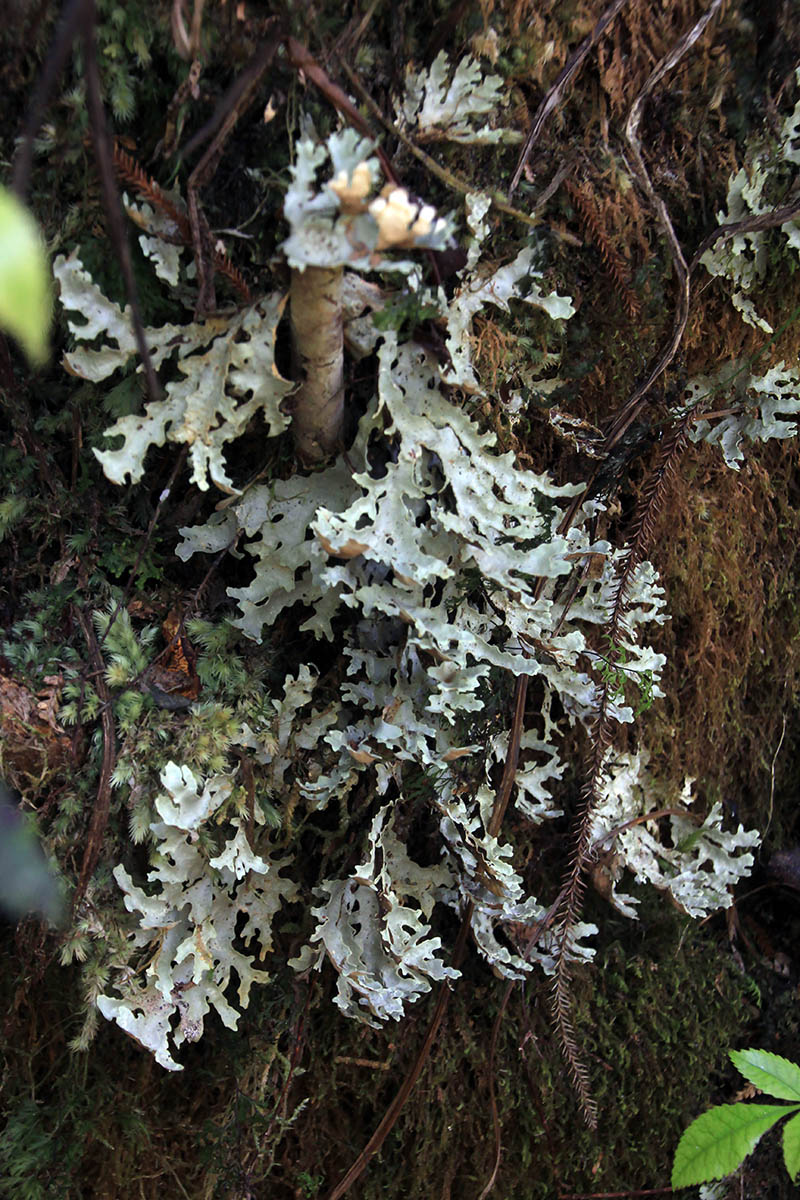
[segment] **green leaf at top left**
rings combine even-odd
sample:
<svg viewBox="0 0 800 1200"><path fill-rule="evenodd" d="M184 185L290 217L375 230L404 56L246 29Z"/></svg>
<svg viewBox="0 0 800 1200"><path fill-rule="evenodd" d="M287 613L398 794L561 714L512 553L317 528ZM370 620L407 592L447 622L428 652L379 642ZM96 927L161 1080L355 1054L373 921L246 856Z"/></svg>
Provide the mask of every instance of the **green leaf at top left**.
<svg viewBox="0 0 800 1200"><path fill-rule="evenodd" d="M0 328L10 333L18 340L30 361L36 366L46 361L48 353L48 338L51 316L51 299L50 278L47 257L37 224L29 212L11 192L0 186Z"/></svg>

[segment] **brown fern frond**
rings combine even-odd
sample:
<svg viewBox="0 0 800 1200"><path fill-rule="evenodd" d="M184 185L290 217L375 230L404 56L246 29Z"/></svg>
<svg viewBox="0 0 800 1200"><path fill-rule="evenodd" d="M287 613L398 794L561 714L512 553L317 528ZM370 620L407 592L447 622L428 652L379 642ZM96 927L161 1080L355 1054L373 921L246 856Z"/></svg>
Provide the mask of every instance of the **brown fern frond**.
<svg viewBox="0 0 800 1200"><path fill-rule="evenodd" d="M175 225L184 244L191 245L193 241L189 219L164 193L159 186L136 161L115 142L113 153L113 160L115 169L120 178L135 188L139 195L171 220ZM246 303L252 303L252 296L242 274L223 250L215 248L213 255L213 264L216 271L227 278Z"/></svg>
<svg viewBox="0 0 800 1200"><path fill-rule="evenodd" d="M572 1017L571 958L574 930L580 918L585 887L585 871L591 856L590 834L593 814L600 801L607 753L612 741L614 727L610 714L613 670L605 675L599 687L596 711L586 758L586 770L571 864L565 878L561 904L557 914L560 930L553 989L553 1017L572 1083L578 1096L586 1121L592 1128L596 1128L596 1107L590 1093L588 1074L579 1050ZM643 492L628 542L628 552L617 582L606 629L608 645L607 659L610 667L616 666L628 599L636 571L644 559L651 544L657 518L662 508L680 456L687 443L692 414L687 414L675 428L664 444L659 460Z"/></svg>
<svg viewBox="0 0 800 1200"><path fill-rule="evenodd" d="M688 442L689 431L693 414L688 414L676 426L665 443L657 464L644 489L629 539L629 551L618 583L609 631L609 635L616 643L624 615L627 595L635 572L648 553L655 530L656 522L665 502L671 480L675 473L679 459Z"/></svg>
<svg viewBox="0 0 800 1200"><path fill-rule="evenodd" d="M554 1020L567 1066L571 1084L578 1097L587 1125L593 1129L597 1129L597 1106L592 1094L588 1072L577 1045L577 1037L571 1014L570 972L558 969L556 973L553 992ZM563 957L559 962L565 962L567 958Z"/></svg>
<svg viewBox="0 0 800 1200"><path fill-rule="evenodd" d="M191 236L188 218L184 213L180 212L173 202L165 195L157 183L149 176L135 159L121 148L120 144L115 141L113 149L113 163L119 177L136 189L140 196L174 222L187 245L191 240Z"/></svg>
<svg viewBox="0 0 800 1200"><path fill-rule="evenodd" d="M624 309L631 319L637 318L641 312L641 304L638 297L630 286L627 265L619 252L610 240L605 225L597 208L587 185L579 185L572 181L566 181L565 187L578 212L587 235L599 251L607 273L615 285Z"/></svg>
<svg viewBox="0 0 800 1200"><path fill-rule="evenodd" d="M213 256L213 262L215 270L227 278L246 304L252 303L252 295L240 271L224 251L215 249Z"/></svg>

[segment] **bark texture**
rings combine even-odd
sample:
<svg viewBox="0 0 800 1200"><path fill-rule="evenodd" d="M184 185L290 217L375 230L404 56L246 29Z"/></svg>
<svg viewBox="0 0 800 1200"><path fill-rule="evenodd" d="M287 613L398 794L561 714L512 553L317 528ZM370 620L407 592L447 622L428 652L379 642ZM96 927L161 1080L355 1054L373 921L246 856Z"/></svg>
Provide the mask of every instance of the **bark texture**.
<svg viewBox="0 0 800 1200"><path fill-rule="evenodd" d="M301 461L309 465L320 463L331 457L341 444L344 404L343 373L343 335L341 297L343 269L308 267L303 271L293 270L290 297L290 312L295 373L303 381L294 398L293 429L297 452Z"/></svg>

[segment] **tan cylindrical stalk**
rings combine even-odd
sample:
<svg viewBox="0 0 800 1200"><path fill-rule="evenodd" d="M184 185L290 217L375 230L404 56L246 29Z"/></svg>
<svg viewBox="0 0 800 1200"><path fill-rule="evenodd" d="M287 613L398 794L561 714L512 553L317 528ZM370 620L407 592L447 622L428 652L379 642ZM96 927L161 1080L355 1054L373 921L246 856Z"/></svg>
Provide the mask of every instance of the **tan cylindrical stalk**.
<svg viewBox="0 0 800 1200"><path fill-rule="evenodd" d="M301 384L293 399L293 431L297 452L301 461L309 465L320 463L331 457L341 445L344 409L342 291L343 268L324 268L307 266L304 271L293 269L290 293L290 313L294 367Z"/></svg>

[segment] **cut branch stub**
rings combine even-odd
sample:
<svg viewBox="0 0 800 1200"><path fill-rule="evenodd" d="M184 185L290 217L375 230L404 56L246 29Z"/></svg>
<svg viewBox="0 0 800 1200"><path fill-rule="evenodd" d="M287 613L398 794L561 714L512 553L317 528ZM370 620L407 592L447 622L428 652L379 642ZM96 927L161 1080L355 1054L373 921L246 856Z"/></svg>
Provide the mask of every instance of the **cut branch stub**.
<svg viewBox="0 0 800 1200"><path fill-rule="evenodd" d="M343 267L307 267L303 270L293 269L291 278L290 309L294 371L302 381L292 401L293 431L298 457L307 465L318 464L331 457L341 444L344 408L342 292Z"/></svg>
<svg viewBox="0 0 800 1200"><path fill-rule="evenodd" d="M378 160L372 156L373 144L350 128L333 134L323 144L308 136L299 141L284 204L284 215L292 231L282 246L292 273L290 306L294 368L300 383L292 404L294 435L298 457L308 465L320 464L342 448L343 398L343 336L342 291L344 268L368 271L390 270L408 275L414 268L413 261L382 257L384 251L417 248L444 249L452 233L451 222L437 217L432 207L411 201L405 189L392 186L370 201L370 195L379 178ZM318 175L323 167L330 178L320 185Z"/></svg>

